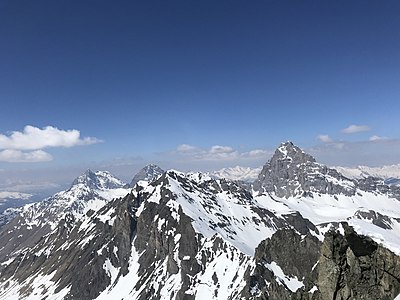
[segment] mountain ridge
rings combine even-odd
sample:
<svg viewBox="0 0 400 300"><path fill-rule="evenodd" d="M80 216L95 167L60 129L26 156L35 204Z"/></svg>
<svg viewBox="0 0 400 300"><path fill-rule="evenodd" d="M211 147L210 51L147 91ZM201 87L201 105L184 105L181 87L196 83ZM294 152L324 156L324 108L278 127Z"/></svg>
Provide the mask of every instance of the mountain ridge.
<svg viewBox="0 0 400 300"><path fill-rule="evenodd" d="M400 258L400 202L395 197L395 190L386 188L385 182L350 180L332 169L317 163L313 157L290 142L280 145L271 159L264 165L254 189L225 178L217 179L210 175L196 172L185 173L173 170L140 180L122 196L107 200L97 209L86 209L78 214L67 212L61 220L46 230L34 226L25 232L19 231L15 220L0 229L0 243L4 244L21 234L23 239L16 239L14 250L0 248L0 299L24 298L35 299L155 299L304 299L323 300L337 296L371 299L394 299L400 291ZM89 171L89 175L70 187L80 188L81 195L87 196L83 187L98 186ZM27 234L35 236L37 240L26 243ZM384 261L383 266L379 261L380 256ZM368 286L373 287L368 295ZM366 245L367 252L360 245ZM378 274L375 280L371 274ZM93 200L89 194L87 201Z"/></svg>

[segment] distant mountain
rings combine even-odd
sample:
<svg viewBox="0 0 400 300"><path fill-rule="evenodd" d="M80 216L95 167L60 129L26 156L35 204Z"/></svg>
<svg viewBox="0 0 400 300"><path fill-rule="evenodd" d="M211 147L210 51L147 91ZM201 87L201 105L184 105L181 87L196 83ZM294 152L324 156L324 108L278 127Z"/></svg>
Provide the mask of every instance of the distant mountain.
<svg viewBox="0 0 400 300"><path fill-rule="evenodd" d="M263 167L252 189L246 189L237 182L225 178L217 179L202 173L183 173L172 170L151 177L139 176L150 180L138 180L125 196L99 202L99 197L118 193L101 180L91 173L76 181L64 198L53 197L49 205L32 209L27 208L15 219L0 229L0 299L180 299L269 299L310 299L314 300L337 299L394 299L400 292L400 203L396 198L396 189L378 178L349 179L336 170L317 163L314 158L292 143L288 142L280 145L272 157ZM87 204L94 200L98 205Z"/></svg>
<svg viewBox="0 0 400 300"><path fill-rule="evenodd" d="M356 179L365 178L370 176L375 177L386 179L395 178L400 179L400 164L396 164L398 165L393 165L378 167L359 166L354 168L346 167L332 167L337 170L349 178Z"/></svg>
<svg viewBox="0 0 400 300"><path fill-rule="evenodd" d="M133 188L137 182L142 181L150 181L154 179L165 172L158 166L154 164L149 164L140 170L133 178L129 186Z"/></svg>
<svg viewBox="0 0 400 300"><path fill-rule="evenodd" d="M13 199L20 200L26 200L30 199L33 195L28 193L17 192L13 191L12 192L6 191L0 191L0 201L3 200Z"/></svg>
<svg viewBox="0 0 400 300"><path fill-rule="evenodd" d="M126 184L108 172L104 171L100 171L94 172L89 169L85 173L78 177L73 181L72 186L73 187L81 185L93 190L102 190L122 188Z"/></svg>
<svg viewBox="0 0 400 300"><path fill-rule="evenodd" d="M312 193L337 194L343 194L347 196L353 196L356 191L355 183L337 171L326 166L317 163L313 157L302 150L291 142L280 144L271 159L265 164L257 179L254 183L254 190L261 192L268 192L280 197L297 197L309 195Z"/></svg>
<svg viewBox="0 0 400 300"><path fill-rule="evenodd" d="M210 175L218 179L223 178L235 181L242 181L250 183L256 180L262 168L263 167L255 168L236 166L237 167L225 168L221 169L210 173Z"/></svg>
<svg viewBox="0 0 400 300"><path fill-rule="evenodd" d="M25 193L12 191L13 192L5 191L0 191L0 227L7 223L17 215L21 211L21 207L29 203L36 202L32 194Z"/></svg>
<svg viewBox="0 0 400 300"><path fill-rule="evenodd" d="M59 226L60 222L66 222L71 224L69 226L83 218L89 211L97 211L109 201L114 198L125 196L130 190L123 188L124 183L107 172L100 171L94 172L88 170L74 180L71 186L68 190L60 192L45 200L14 209L6 210L0 217L0 221L5 229L4 231L0 231L0 241L4 242L7 240L14 242L7 242L5 247L0 248L0 259L12 253L17 253L35 245L41 238Z"/></svg>

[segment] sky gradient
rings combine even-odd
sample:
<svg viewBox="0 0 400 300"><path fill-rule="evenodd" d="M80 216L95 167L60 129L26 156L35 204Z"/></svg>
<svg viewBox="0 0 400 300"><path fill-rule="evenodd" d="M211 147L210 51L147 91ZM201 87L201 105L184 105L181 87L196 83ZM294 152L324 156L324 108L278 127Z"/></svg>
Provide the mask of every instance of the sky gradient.
<svg viewBox="0 0 400 300"><path fill-rule="evenodd" d="M309 151L322 162L332 165L376 165L400 163L400 98L400 5L398 1L103 1L6 1L0 1L0 97L2 108L0 123L0 178L10 184L69 182L86 168L109 169L125 180L146 163L155 162L166 168L207 170L236 165L257 166L264 163L278 144L290 140Z"/></svg>

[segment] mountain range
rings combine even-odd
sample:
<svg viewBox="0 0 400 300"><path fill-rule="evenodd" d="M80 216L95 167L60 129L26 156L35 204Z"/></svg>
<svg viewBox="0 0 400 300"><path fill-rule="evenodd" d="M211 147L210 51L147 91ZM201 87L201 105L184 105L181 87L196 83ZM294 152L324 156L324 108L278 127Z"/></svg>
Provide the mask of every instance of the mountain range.
<svg viewBox="0 0 400 300"><path fill-rule="evenodd" d="M254 168L237 166L235 167L227 168L223 168L219 170L212 172L208 173L213 177L217 179L222 178L223 178L235 181L239 181L248 182L250 183L255 181L258 177L258 176L261 171L262 167Z"/></svg>
<svg viewBox="0 0 400 300"><path fill-rule="evenodd" d="M88 170L74 181L69 189L40 202L24 206L3 222L0 232L0 299L225 299L310 299L314 300L337 299L395 299L400 292L400 187L385 182L386 178L371 176L348 176L337 169L324 166L291 142L285 142L278 147L270 160L259 170L255 181L253 171L237 168L209 174L171 170L164 171L156 165L148 165L136 175L130 184L124 183L107 172ZM247 173L248 177L239 177L239 173Z"/></svg>

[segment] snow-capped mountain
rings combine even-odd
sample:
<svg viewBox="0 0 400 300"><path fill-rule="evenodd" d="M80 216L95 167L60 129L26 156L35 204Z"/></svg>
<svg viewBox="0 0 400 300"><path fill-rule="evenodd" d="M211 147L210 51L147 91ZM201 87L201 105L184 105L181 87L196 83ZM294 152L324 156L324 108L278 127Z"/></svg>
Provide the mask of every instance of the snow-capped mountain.
<svg viewBox="0 0 400 300"><path fill-rule="evenodd" d="M400 179L400 164L395 165L391 165L379 167L358 166L353 168L347 167L333 167L344 175L349 178L356 179L364 178L369 177L377 177L385 179L394 178Z"/></svg>
<svg viewBox="0 0 400 300"><path fill-rule="evenodd" d="M6 258L4 273L18 264L17 272L7 281L13 288L5 288L0 297L8 297L12 295L24 296L20 289L22 282L43 282L45 278L59 277L52 286L51 281L33 291L43 296L61 291L53 297L77 299L89 298L122 299L118 297L135 297L139 299L164 298L171 293L181 297L193 297L200 294L211 300L218 286L206 287L203 283L218 280L225 290L220 292L227 295L240 293L244 273L259 242L270 236L279 228L292 227L303 233L315 230L314 226L295 212L290 210L277 216L253 199L252 194L235 183L224 179L216 180L198 173L190 173L186 174L171 170L165 173L149 184L141 180L124 199L117 199L108 203L95 213L74 222L67 220L63 221L34 245L32 249L21 250L20 255L15 256L15 252ZM97 282L87 293L81 289L82 285L90 286L90 282ZM54 269L54 260L59 257L64 258L58 267ZM20 282L18 272L32 275ZM30 252L41 265L29 262ZM231 272L223 271L228 263L233 267ZM68 268L72 270L66 275L60 271ZM87 270L81 270L81 266L92 266ZM161 286L159 282L167 282L166 286ZM189 273L181 275L181 269ZM81 274L77 273L71 271L79 269ZM14 280L21 283L15 285ZM140 287L135 292L135 286ZM97 274L93 278L90 274Z"/></svg>
<svg viewBox="0 0 400 300"><path fill-rule="evenodd" d="M262 168L263 167L255 168L237 166L235 167L227 168L223 168L219 170L210 173L210 176L212 176L218 179L223 178L228 179L234 181L242 181L250 183L256 180Z"/></svg>
<svg viewBox="0 0 400 300"><path fill-rule="evenodd" d="M106 171L98 171L94 172L88 169L85 173L75 179L72 184L72 187L83 185L88 188L94 190L106 190L122 188L126 184Z"/></svg>
<svg viewBox="0 0 400 300"><path fill-rule="evenodd" d="M12 253L18 253L36 244L41 238L59 226L60 222L67 219L71 222L75 222L83 217L90 211L96 211L113 198L125 196L130 190L123 188L124 183L107 172L101 171L94 172L88 170L73 181L72 185L68 190L62 191L49 198L42 201L30 204L14 209L5 211L1 216L0 220L3 224L4 230L0 232L0 239L6 246L0 248L0 259Z"/></svg>
<svg viewBox="0 0 400 300"><path fill-rule="evenodd" d="M273 157L264 166L251 191L229 179L216 179L206 174L181 172L170 170L147 181L139 180L126 196L109 201L97 209L77 214L68 213L45 232L34 226L25 232L18 230L18 224L13 221L0 230L0 245L6 245L0 252L0 299L225 299L311 299L315 300L334 299L394 299L400 292L400 203L382 182L351 180L335 170L319 164L313 158L291 143L283 143L276 151ZM27 235L38 236L35 243L25 243ZM23 239L14 239L18 233Z"/></svg>
<svg viewBox="0 0 400 300"><path fill-rule="evenodd" d="M25 204L31 203L35 200L32 199L33 195L31 194L19 192L11 191L13 192L7 191L0 191L0 227L7 223L11 220L22 210L21 206Z"/></svg>
<svg viewBox="0 0 400 300"><path fill-rule="evenodd" d="M11 191L13 192L7 191L0 191L0 201L4 199L16 199L27 200L31 198L32 196L32 194L19 192Z"/></svg>
<svg viewBox="0 0 400 300"><path fill-rule="evenodd" d="M43 221L48 225L54 227L61 218L66 214L72 214L74 217L79 218L86 214L87 211L92 210L96 211L100 208L107 202L114 198L124 196L130 191L123 186L127 185L108 172L104 171L95 171L88 170L75 179L68 190L62 191L43 201L30 205L24 207L22 211L23 217L26 221L28 219L35 223Z"/></svg>

